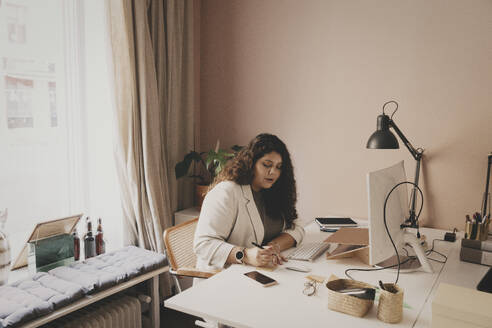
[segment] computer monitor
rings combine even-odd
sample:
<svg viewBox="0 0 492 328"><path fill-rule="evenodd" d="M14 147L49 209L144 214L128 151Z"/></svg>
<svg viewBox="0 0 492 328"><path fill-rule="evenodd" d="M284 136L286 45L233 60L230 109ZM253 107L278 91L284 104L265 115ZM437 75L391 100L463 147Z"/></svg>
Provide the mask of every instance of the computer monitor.
<svg viewBox="0 0 492 328"><path fill-rule="evenodd" d="M369 264L384 267L393 265L397 263L395 252L384 225L383 214L384 203L387 196L391 189L401 182L407 181L403 161L394 165L367 174L368 201L369 215ZM402 272L421 270L432 272L432 268L429 263L417 237L413 234L400 227L405 221L409 213L407 184L402 184L393 191L387 202L386 209L386 219L388 230L398 250L400 257L400 262L405 262L401 267ZM403 247L407 244L411 246L418 259L407 259Z"/></svg>

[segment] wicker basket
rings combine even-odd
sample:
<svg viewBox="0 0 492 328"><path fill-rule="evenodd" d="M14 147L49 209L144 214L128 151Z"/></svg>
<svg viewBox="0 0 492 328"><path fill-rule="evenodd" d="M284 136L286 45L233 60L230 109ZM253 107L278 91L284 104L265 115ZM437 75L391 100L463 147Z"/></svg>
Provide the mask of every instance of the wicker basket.
<svg viewBox="0 0 492 328"><path fill-rule="evenodd" d="M372 286L362 282L346 279L336 279L328 282L326 285L328 289L328 307L329 309L348 314L359 317L362 317L369 311L373 304L373 300L368 300L362 299L349 295L337 292L337 290L352 288L375 288Z"/></svg>
<svg viewBox="0 0 492 328"><path fill-rule="evenodd" d="M385 290L381 290L378 307L377 317L382 321L388 323L397 323L401 321L403 316L403 290L397 285L390 283L384 284Z"/></svg>

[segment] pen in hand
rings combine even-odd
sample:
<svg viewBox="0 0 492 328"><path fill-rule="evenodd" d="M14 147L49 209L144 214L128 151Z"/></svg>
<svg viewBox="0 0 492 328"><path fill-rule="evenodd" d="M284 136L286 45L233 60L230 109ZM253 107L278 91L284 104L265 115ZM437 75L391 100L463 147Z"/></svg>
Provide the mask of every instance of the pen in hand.
<svg viewBox="0 0 492 328"><path fill-rule="evenodd" d="M282 264L282 260L286 261L288 260L283 259L279 254L273 253L272 256L272 261L274 265L278 264ZM261 245L255 242L252 242L252 245L261 249L263 249L265 248ZM277 260L277 263L275 263L274 258L278 259Z"/></svg>
<svg viewBox="0 0 492 328"><path fill-rule="evenodd" d="M264 249L264 247L260 245L255 242L252 242L252 246L253 245L261 249Z"/></svg>

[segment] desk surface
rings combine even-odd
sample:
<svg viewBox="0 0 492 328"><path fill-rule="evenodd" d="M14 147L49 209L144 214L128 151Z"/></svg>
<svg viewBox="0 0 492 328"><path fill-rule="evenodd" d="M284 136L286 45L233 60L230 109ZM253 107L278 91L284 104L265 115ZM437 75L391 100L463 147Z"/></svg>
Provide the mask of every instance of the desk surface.
<svg viewBox="0 0 492 328"><path fill-rule="evenodd" d="M316 295L308 297L302 294L306 274L312 274L328 277L333 274L345 279L344 271L348 268L363 268L368 266L356 259L327 260L322 256L312 263L301 262L313 268L310 273L302 273L288 270L281 266L272 272L264 271L262 272L278 281L278 285L265 288L242 274L255 269L249 266L235 265L189 289L165 301L165 306L177 310L237 327L300 327L309 323L309 327L325 327L330 322L336 322L337 326L364 327L380 327L385 325L396 327L430 327L432 298L438 284L443 281L473 288L486 271L487 267L459 261L459 242L451 243L437 242L434 249L449 256L448 262L444 265L430 260L434 270L433 274L421 272L401 273L399 284L405 290L404 302L407 306L404 309L403 321L396 325L385 324L377 319L377 301L365 317L359 318L329 310L327 306L327 290L324 284L318 286ZM395 272L385 270L372 272L351 272L352 278L376 285L378 281L393 282L396 276ZM306 226L306 241L317 241L325 239L329 234L320 232L314 224ZM443 239L444 231L422 228L421 232L431 241L436 238Z"/></svg>
<svg viewBox="0 0 492 328"><path fill-rule="evenodd" d="M489 267L477 264L467 262L463 262L459 260L460 255L461 239L464 236L460 235L461 238L454 243L448 256L448 259L430 293L422 312L419 316L417 323L414 327L417 328L431 327L432 317L432 303L438 286L442 282L459 286L472 289L476 289L476 286L489 269Z"/></svg>

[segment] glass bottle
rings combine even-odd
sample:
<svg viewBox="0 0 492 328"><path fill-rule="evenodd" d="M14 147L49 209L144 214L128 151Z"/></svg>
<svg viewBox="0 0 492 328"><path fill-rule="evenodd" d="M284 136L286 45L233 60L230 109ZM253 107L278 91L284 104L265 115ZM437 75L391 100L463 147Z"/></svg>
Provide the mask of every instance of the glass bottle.
<svg viewBox="0 0 492 328"><path fill-rule="evenodd" d="M89 218L87 218L87 232L84 241L85 259L87 259L96 256L96 246L95 239L92 232L92 224Z"/></svg>
<svg viewBox="0 0 492 328"><path fill-rule="evenodd" d="M98 220L98 223L96 235L96 253L97 255L104 254L105 252L105 244L102 226L102 220L100 217Z"/></svg>
<svg viewBox="0 0 492 328"><path fill-rule="evenodd" d="M80 239L77 232L77 229L75 228L72 235L73 235L74 245L74 260L77 261L80 259Z"/></svg>

